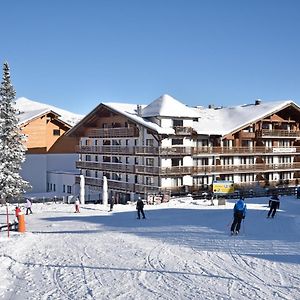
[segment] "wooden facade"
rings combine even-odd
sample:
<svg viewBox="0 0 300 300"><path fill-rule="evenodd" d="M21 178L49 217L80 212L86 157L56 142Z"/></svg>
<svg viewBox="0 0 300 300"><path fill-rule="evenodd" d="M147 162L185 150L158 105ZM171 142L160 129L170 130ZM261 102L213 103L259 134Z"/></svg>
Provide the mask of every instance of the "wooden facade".
<svg viewBox="0 0 300 300"><path fill-rule="evenodd" d="M66 136L65 134L71 127L71 126L60 120L55 112L50 112L43 114L35 117L25 123L21 124L21 132L26 135L27 139L25 143L27 150L26 154L35 154L58 153L75 153L75 148L78 143L77 138L71 137Z"/></svg>

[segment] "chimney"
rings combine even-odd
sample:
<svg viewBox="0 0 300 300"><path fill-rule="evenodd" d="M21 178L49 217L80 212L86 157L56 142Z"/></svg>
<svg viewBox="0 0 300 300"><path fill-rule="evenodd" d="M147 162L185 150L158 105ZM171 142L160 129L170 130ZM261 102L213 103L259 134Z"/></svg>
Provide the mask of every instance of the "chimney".
<svg viewBox="0 0 300 300"><path fill-rule="evenodd" d="M136 109L138 117L139 116L141 116L142 109L141 105L137 105L137 109Z"/></svg>
<svg viewBox="0 0 300 300"><path fill-rule="evenodd" d="M255 105L260 105L262 101L261 99L256 99L255 101Z"/></svg>

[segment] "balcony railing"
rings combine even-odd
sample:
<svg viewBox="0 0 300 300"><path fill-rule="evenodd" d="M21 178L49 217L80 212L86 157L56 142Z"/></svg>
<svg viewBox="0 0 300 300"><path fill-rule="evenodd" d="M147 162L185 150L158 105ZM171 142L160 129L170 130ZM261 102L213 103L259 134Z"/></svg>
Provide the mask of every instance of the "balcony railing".
<svg viewBox="0 0 300 300"><path fill-rule="evenodd" d="M218 155L245 155L249 154L254 155L259 155L276 153L281 154L279 153L285 154L300 153L300 146L290 147L265 147L261 146L251 147L187 147L160 147L138 146L134 147L118 146L88 146L82 145L77 147L77 153L96 154L105 154L128 155L135 155L162 156L195 156Z"/></svg>
<svg viewBox="0 0 300 300"><path fill-rule="evenodd" d="M121 190L130 192L147 193L156 193L159 191L159 187L151 185L147 185L131 183L124 182L111 180L108 180L108 188L111 189ZM100 188L99 189L99 191L102 187L103 185L103 179L92 178L90 177L85 177L85 184L91 186ZM80 177L76 176L75 181L78 185L80 182Z"/></svg>
<svg viewBox="0 0 300 300"><path fill-rule="evenodd" d="M107 154L126 155L134 155L134 149L133 147L115 146L87 146L81 145L83 146L78 146L76 147L76 151L79 153L84 153L103 154Z"/></svg>
<svg viewBox="0 0 300 300"><path fill-rule="evenodd" d="M280 153L284 154L293 153L297 152L300 153L300 148L299 146L293 147L271 147L257 146L255 147L197 147L199 148L194 147L193 150L193 156L198 156L210 154L219 155L237 155L241 154L242 155L248 154L255 155L259 155L275 153Z"/></svg>
<svg viewBox="0 0 300 300"><path fill-rule="evenodd" d="M194 167L193 170L193 175L197 175L196 174L200 175L228 173L245 173L250 172L254 173L265 172L276 172L288 170L293 171L299 171L300 169L300 163L287 163L285 164L264 164L242 165L228 165L206 166L202 166Z"/></svg>
<svg viewBox="0 0 300 300"><path fill-rule="evenodd" d="M118 128L91 128L87 130L87 136L90 137L110 138L113 137L137 137L139 136L139 132L138 128L134 127L128 127L130 128L124 127L120 127Z"/></svg>
<svg viewBox="0 0 300 300"><path fill-rule="evenodd" d="M257 132L258 136L263 137L286 137L295 138L300 137L300 131L281 130L273 130L263 129Z"/></svg>
<svg viewBox="0 0 300 300"><path fill-rule="evenodd" d="M193 128L191 127L175 126L174 128L176 136L177 135L189 135L193 132Z"/></svg>
<svg viewBox="0 0 300 300"><path fill-rule="evenodd" d="M239 136L240 139L251 139L255 138L255 132L248 132L240 131Z"/></svg>
<svg viewBox="0 0 300 300"><path fill-rule="evenodd" d="M102 170L100 171L114 172L133 173L134 173L134 166L132 165L123 164L119 163L107 163L93 162L81 161L77 161L76 164L76 168L83 169Z"/></svg>

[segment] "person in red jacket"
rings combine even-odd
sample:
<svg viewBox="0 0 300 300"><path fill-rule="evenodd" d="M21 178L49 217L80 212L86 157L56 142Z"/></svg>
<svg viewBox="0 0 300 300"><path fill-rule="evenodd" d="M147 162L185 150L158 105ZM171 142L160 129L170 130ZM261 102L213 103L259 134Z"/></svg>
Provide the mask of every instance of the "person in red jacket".
<svg viewBox="0 0 300 300"><path fill-rule="evenodd" d="M21 211L21 208L18 206L16 206L15 211L15 215L18 220L19 215Z"/></svg>

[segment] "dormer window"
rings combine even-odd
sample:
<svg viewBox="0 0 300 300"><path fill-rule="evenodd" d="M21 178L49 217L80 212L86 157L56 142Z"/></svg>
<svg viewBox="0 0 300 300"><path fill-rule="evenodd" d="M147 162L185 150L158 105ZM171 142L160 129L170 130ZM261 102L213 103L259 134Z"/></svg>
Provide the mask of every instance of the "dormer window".
<svg viewBox="0 0 300 300"><path fill-rule="evenodd" d="M60 136L60 130L58 129L54 129L53 131L53 135L56 136Z"/></svg>

